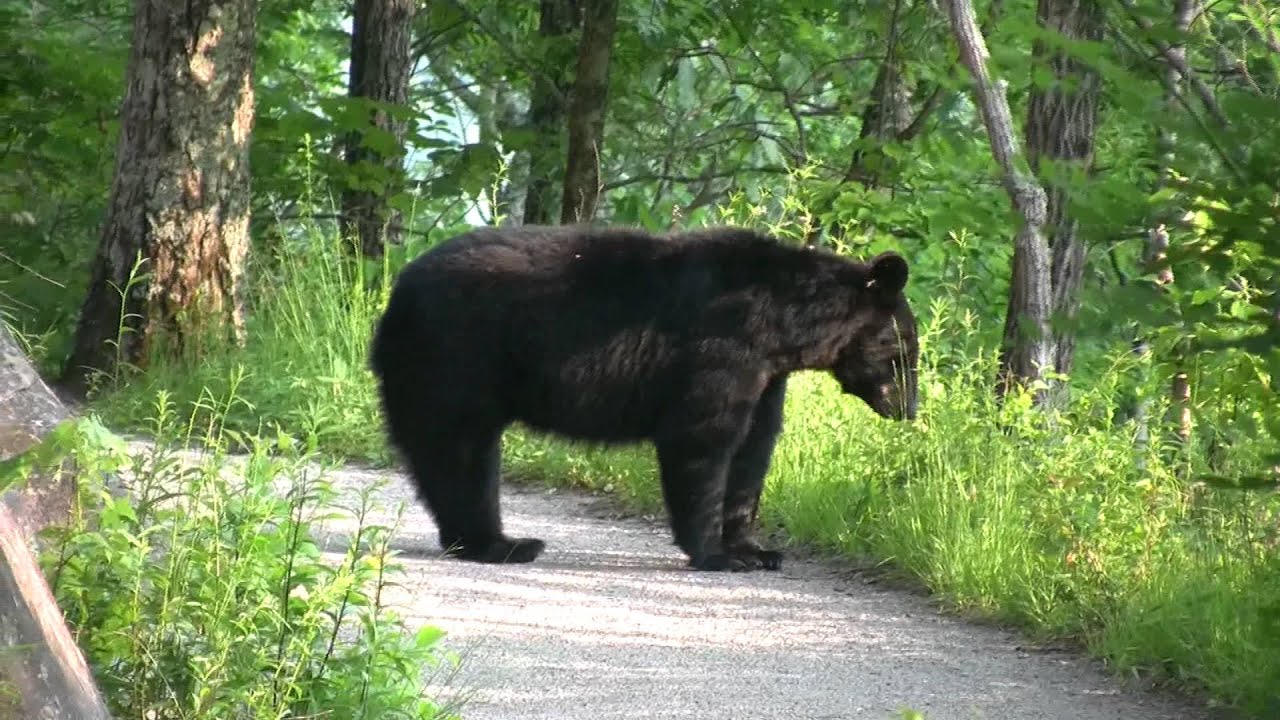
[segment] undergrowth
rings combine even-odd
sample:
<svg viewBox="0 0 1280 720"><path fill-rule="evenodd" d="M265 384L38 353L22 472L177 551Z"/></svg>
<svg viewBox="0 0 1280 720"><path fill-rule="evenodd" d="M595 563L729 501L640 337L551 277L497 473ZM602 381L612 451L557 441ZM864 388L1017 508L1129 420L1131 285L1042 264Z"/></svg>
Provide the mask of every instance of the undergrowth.
<svg viewBox="0 0 1280 720"><path fill-rule="evenodd" d="M1041 637L1076 637L1118 671L1135 671L1194 690L1263 718L1280 712L1280 504L1273 493L1223 490L1188 480L1205 462L1198 450L1189 457L1172 453L1160 442L1137 446L1132 419L1118 411L1159 377L1125 349L1089 358L1092 375L1073 378L1070 405L1051 415L1032 411L1025 395L993 401L994 359L986 348L999 329L978 321L963 301L974 281L959 274L951 286L912 287L924 327L921 416L915 424L881 421L824 375L801 373L792 378L785 425L761 509L764 523L797 542L851 556L873 556L917 578L942 600L961 610L1012 622ZM127 424L161 387L186 404L233 386L248 402L226 410L228 426L252 433L277 424L314 437L314 449L353 459L387 460L366 355L367 342L396 264L350 269L336 243L316 229L300 247L285 254L257 299L246 347L209 354L197 365L156 362L146 374L100 397L96 405L112 422ZM514 428L505 436L506 471L541 482L578 485L617 493L637 509L658 510L660 499L651 448L598 449L563 443ZM1216 395L1199 402L1197 412L1212 426L1214 409L1233 396L1256 414L1275 402L1274 388L1263 398L1221 383L1230 373L1222 365L1196 369L1192 385ZM1231 447L1228 474L1260 457L1256 443L1241 440ZM760 212L725 220L760 224ZM880 249L864 243L859 254Z"/></svg>
<svg viewBox="0 0 1280 720"><path fill-rule="evenodd" d="M367 719L443 720L457 717L457 707L432 699L429 688L447 683L459 659L440 645L441 629L408 629L383 595L402 572L388 544L396 525L373 522L369 488L345 498L317 463L288 436L238 439L250 452L232 463L225 452L232 435L221 429L217 405L202 405L202 411L180 416L163 391L158 395L146 429L154 441L149 447L130 447L91 418L65 423L37 448L0 468L0 486L23 480L30 471L65 472L64 459L72 459L82 488L72 523L46 532L40 560L54 594L114 718L156 720L332 717ZM346 518L354 528L346 540L322 539L316 524L336 518Z"/></svg>

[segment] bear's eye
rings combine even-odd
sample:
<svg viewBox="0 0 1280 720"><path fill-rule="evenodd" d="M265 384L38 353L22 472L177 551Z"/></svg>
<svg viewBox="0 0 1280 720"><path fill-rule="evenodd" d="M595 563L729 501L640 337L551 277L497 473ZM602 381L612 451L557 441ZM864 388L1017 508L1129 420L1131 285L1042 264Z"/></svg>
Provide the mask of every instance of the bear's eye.
<svg viewBox="0 0 1280 720"><path fill-rule="evenodd" d="M907 338L899 335L894 328L890 327L884 330L877 335L874 340L872 346L878 353L896 353L904 349L907 345Z"/></svg>

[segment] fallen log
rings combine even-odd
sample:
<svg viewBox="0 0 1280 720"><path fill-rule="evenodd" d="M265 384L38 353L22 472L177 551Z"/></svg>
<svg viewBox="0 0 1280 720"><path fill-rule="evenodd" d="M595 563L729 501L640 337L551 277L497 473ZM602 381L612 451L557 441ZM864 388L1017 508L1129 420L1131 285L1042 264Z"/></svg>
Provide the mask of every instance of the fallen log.
<svg viewBox="0 0 1280 720"><path fill-rule="evenodd" d="M7 489L0 504L0 718L52 720L107 720L109 716L87 665L38 566L31 546L39 529L67 519L76 493L74 473L30 476L20 487ZM7 328L0 322L0 461L9 460L27 451L70 415L59 399L40 378Z"/></svg>
<svg viewBox="0 0 1280 720"><path fill-rule="evenodd" d="M33 447L62 422L70 418L68 410L31 365L17 341L4 325L0 322L0 461L17 457ZM32 478L20 487L4 489L0 502L11 510L15 521L26 537L33 537L41 528L63 521L68 517L75 498L76 487L74 473L66 472Z"/></svg>

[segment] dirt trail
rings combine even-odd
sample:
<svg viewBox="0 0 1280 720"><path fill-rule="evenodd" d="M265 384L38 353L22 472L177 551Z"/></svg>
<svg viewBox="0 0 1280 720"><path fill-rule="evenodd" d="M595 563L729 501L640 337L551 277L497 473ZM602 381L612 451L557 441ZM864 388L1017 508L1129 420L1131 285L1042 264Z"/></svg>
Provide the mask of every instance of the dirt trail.
<svg viewBox="0 0 1280 720"><path fill-rule="evenodd" d="M1102 675L1093 663L1074 654L1024 649L1017 634L940 615L919 596L869 585L821 563L788 558L781 573L715 574L689 572L664 526L640 519L610 520L594 509L599 502L583 494L504 487L504 516L510 534L545 538L548 551L532 565L494 566L439 559L433 523L412 497L406 481L397 476L381 494L389 514L402 499L410 503L396 546L410 577L390 598L415 623L437 624L449 633L446 642L466 657L449 690L475 692L463 713L466 720L602 720L616 718L787 719L890 718L907 705L935 720L970 718L1124 720L1191 719L1208 715L1176 700L1124 688ZM391 475L346 468L333 477L338 485L355 488Z"/></svg>

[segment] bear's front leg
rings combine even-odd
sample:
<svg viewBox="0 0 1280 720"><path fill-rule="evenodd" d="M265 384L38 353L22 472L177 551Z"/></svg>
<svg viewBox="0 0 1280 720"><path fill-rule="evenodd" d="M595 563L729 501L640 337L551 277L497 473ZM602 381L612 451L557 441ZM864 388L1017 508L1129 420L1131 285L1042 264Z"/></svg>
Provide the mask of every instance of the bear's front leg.
<svg viewBox="0 0 1280 720"><path fill-rule="evenodd" d="M676 544L690 557L690 565L696 569L714 571L747 569L745 564L733 562L724 549L722 540L723 518L722 510L729 454L717 448L699 448L687 441L658 444L658 455L663 492Z"/></svg>
<svg viewBox="0 0 1280 720"><path fill-rule="evenodd" d="M747 432L753 411L764 383L760 375L719 371L699 373L678 406L669 412L655 438L663 492L676 543L689 557L691 566L701 571L750 570L760 566L755 557L729 551L724 545L724 528L726 485L732 459Z"/></svg>

